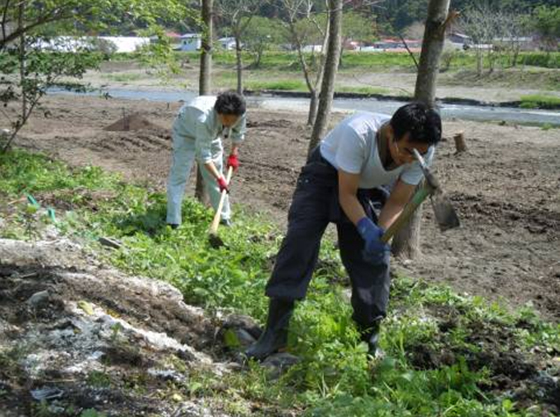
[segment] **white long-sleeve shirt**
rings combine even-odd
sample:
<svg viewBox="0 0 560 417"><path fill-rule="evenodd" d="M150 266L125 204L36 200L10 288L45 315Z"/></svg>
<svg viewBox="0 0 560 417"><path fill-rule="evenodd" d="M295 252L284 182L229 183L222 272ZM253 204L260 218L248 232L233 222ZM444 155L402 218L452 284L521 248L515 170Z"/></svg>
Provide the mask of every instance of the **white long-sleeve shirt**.
<svg viewBox="0 0 560 417"><path fill-rule="evenodd" d="M246 129L246 114L241 115L235 125L229 129L222 125L214 108L216 100L216 96L199 96L181 107L177 115L173 124L173 134L183 137L187 140L195 140L196 158L200 163L209 163L212 159L212 143L216 141L220 141L222 136L229 137L235 145L244 140Z"/></svg>

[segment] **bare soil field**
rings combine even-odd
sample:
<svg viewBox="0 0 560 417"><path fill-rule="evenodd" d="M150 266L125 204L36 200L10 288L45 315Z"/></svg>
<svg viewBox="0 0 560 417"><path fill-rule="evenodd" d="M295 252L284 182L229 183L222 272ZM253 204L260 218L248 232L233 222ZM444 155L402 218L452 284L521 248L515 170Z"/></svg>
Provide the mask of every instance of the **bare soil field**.
<svg viewBox="0 0 560 417"><path fill-rule="evenodd" d="M482 296L491 300L504 299L512 308L530 303L547 318L557 321L560 315L560 129L546 131L536 127L486 124L456 120L444 123L445 140L438 149L434 169L456 206L462 221L462 228L441 234L432 221L430 209L424 210L422 256L416 260L396 260L397 271L430 281L446 283L461 292ZM37 111L17 140L16 145L45 152L74 166L93 164L121 174L128 180L144 183L163 192L169 168L171 151L170 128L173 118L181 103L171 103L109 99L60 95L45 98L45 112ZM232 183L232 201L269 215L272 221L283 227L298 173L305 160L310 129L305 126L306 114L249 108L248 134L240 153L241 168ZM464 131L470 148L467 153L456 156L452 136L459 131ZM125 131L104 130L124 116L132 116ZM332 124L341 119L344 114L333 114ZM186 193L193 194L193 179Z"/></svg>

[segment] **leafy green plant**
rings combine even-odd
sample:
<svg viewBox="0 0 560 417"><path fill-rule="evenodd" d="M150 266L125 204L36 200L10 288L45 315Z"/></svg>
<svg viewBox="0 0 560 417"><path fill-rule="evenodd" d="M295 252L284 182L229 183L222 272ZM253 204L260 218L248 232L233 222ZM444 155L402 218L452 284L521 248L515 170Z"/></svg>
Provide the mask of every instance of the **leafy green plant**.
<svg viewBox="0 0 560 417"><path fill-rule="evenodd" d="M80 415L80 417L107 417L107 414L103 413L104 412L99 412L94 409L85 409Z"/></svg>
<svg viewBox="0 0 560 417"><path fill-rule="evenodd" d="M111 386L111 381L110 377L107 373L100 371L92 371L87 374L86 380L87 384L93 387L100 388L107 388Z"/></svg>

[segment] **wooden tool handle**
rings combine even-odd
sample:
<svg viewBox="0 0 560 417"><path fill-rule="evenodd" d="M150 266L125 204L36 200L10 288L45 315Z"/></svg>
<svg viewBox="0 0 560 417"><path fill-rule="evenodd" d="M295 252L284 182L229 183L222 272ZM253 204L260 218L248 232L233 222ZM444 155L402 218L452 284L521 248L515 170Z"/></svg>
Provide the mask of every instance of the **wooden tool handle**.
<svg viewBox="0 0 560 417"><path fill-rule="evenodd" d="M221 193L220 200L209 231L210 234L216 234L219 224L221 218L221 214L226 195L227 195L227 190L223 190ZM226 180L228 187L232 176L233 170L233 166L229 166L227 174Z"/></svg>
<svg viewBox="0 0 560 417"><path fill-rule="evenodd" d="M386 231L383 235L381 239L384 243L388 243L391 238L404 226L414 212L426 198L430 195L431 191L429 186L425 185L418 189L411 200L406 206L400 215Z"/></svg>

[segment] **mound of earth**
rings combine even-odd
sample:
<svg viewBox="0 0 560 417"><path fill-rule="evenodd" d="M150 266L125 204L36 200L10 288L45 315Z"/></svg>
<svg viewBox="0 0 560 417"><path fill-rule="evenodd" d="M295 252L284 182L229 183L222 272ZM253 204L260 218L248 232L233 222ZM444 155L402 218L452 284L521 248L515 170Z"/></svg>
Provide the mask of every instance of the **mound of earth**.
<svg viewBox="0 0 560 417"><path fill-rule="evenodd" d="M131 114L124 117L108 126L103 129L109 131L127 131L150 130L164 130L161 127L154 124L139 114Z"/></svg>
<svg viewBox="0 0 560 417"><path fill-rule="evenodd" d="M165 283L138 277L132 277L104 267L91 255L87 256L77 244L61 239L31 243L1 239L0 244L0 408L2 416L34 415L38 407L47 407L51 413L93 409L113 415L223 415L217 410L211 410L195 400L182 398L188 390L187 378L191 370L201 368L220 375L229 371L233 364L219 363L213 357L216 330L202 310L185 304L179 291Z"/></svg>

